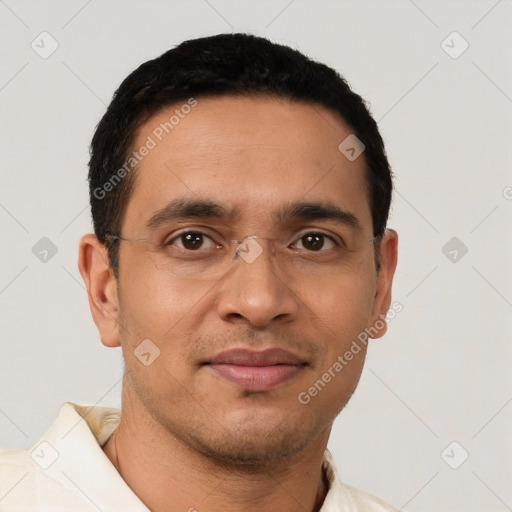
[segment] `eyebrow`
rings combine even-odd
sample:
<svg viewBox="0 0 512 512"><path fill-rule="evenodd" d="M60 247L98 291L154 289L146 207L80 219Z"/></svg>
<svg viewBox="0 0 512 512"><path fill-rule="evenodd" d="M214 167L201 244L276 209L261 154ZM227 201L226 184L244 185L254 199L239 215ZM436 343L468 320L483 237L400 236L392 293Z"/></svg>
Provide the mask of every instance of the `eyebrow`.
<svg viewBox="0 0 512 512"><path fill-rule="evenodd" d="M273 215L274 220L279 223L296 219L313 220L328 220L346 226L354 228L361 232L362 228L356 216L351 212L344 210L329 202L295 202L284 205L277 213Z"/></svg>
<svg viewBox="0 0 512 512"><path fill-rule="evenodd" d="M240 214L237 209L206 199L177 199L171 201L164 207L153 214L146 224L148 228L155 229L170 221L211 218L227 221L232 220ZM271 215L275 223L281 223L296 220L327 220L362 231L361 226L356 216L350 212L342 209L330 202L289 202Z"/></svg>
<svg viewBox="0 0 512 512"><path fill-rule="evenodd" d="M185 220L195 218L216 218L228 220L234 217L234 209L209 200L176 199L171 201L164 207L154 213L147 223L147 227L154 229L170 221L177 220Z"/></svg>

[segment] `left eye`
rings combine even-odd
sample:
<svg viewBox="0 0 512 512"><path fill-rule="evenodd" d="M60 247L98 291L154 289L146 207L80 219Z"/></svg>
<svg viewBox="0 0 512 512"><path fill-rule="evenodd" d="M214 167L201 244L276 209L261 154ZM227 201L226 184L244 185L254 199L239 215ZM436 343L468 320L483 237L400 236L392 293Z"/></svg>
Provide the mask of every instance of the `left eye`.
<svg viewBox="0 0 512 512"><path fill-rule="evenodd" d="M295 244L297 247L297 244L302 244L302 247L297 248L303 248L309 251L317 252L330 249L336 246L335 241L330 237L322 233L307 233L300 238Z"/></svg>

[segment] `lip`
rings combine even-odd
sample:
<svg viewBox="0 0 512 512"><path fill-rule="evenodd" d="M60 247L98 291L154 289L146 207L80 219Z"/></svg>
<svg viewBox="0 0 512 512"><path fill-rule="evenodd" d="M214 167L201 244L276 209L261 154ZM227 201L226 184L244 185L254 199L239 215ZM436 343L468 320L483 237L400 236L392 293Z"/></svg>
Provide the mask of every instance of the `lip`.
<svg viewBox="0 0 512 512"><path fill-rule="evenodd" d="M213 372L245 390L254 392L270 390L298 375L307 365L306 361L292 353L278 348L272 348L261 351L255 351L242 348L236 348L218 354L204 364Z"/></svg>

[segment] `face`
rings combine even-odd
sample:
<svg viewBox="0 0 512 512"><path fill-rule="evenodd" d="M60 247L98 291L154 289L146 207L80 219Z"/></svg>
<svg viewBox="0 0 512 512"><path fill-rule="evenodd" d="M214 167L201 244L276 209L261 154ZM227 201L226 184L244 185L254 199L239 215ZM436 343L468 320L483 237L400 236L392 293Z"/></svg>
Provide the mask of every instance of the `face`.
<svg viewBox="0 0 512 512"><path fill-rule="evenodd" d="M375 266L372 222L363 155L351 162L337 148L352 131L333 114L319 106L296 103L278 99L221 97L198 99L195 107L167 134L156 129L169 120L176 106L159 112L141 127L133 148L144 146L150 137L157 143L138 165L137 177L123 220L119 253L119 271L114 319L97 322L105 344L122 346L126 369L124 392L173 436L191 448L222 462L253 464L289 456L320 440L326 441L332 423L356 388L364 361L365 346L359 342L360 350L339 371L339 357L349 351L356 337L388 311L391 283L396 258L396 239L388 233L380 245L382 266L378 274Z"/></svg>

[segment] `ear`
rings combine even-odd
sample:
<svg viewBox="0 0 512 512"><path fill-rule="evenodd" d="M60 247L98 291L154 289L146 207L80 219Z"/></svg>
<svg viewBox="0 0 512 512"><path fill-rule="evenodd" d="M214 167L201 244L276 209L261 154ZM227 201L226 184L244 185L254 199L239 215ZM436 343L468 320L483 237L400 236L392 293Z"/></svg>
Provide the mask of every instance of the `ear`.
<svg viewBox="0 0 512 512"><path fill-rule="evenodd" d="M119 305L117 293L117 281L109 264L107 249L93 234L87 234L80 239L78 267L87 289L90 309L95 323L99 331L101 340L104 345L110 347L120 346L119 325Z"/></svg>
<svg viewBox="0 0 512 512"><path fill-rule="evenodd" d="M384 234L379 246L380 262L380 268L378 273L376 294L374 301L370 330L371 334L370 338L380 338L387 332L387 324L385 318L391 304L392 292L392 282L397 264L398 246L398 235L396 231L387 228Z"/></svg>

